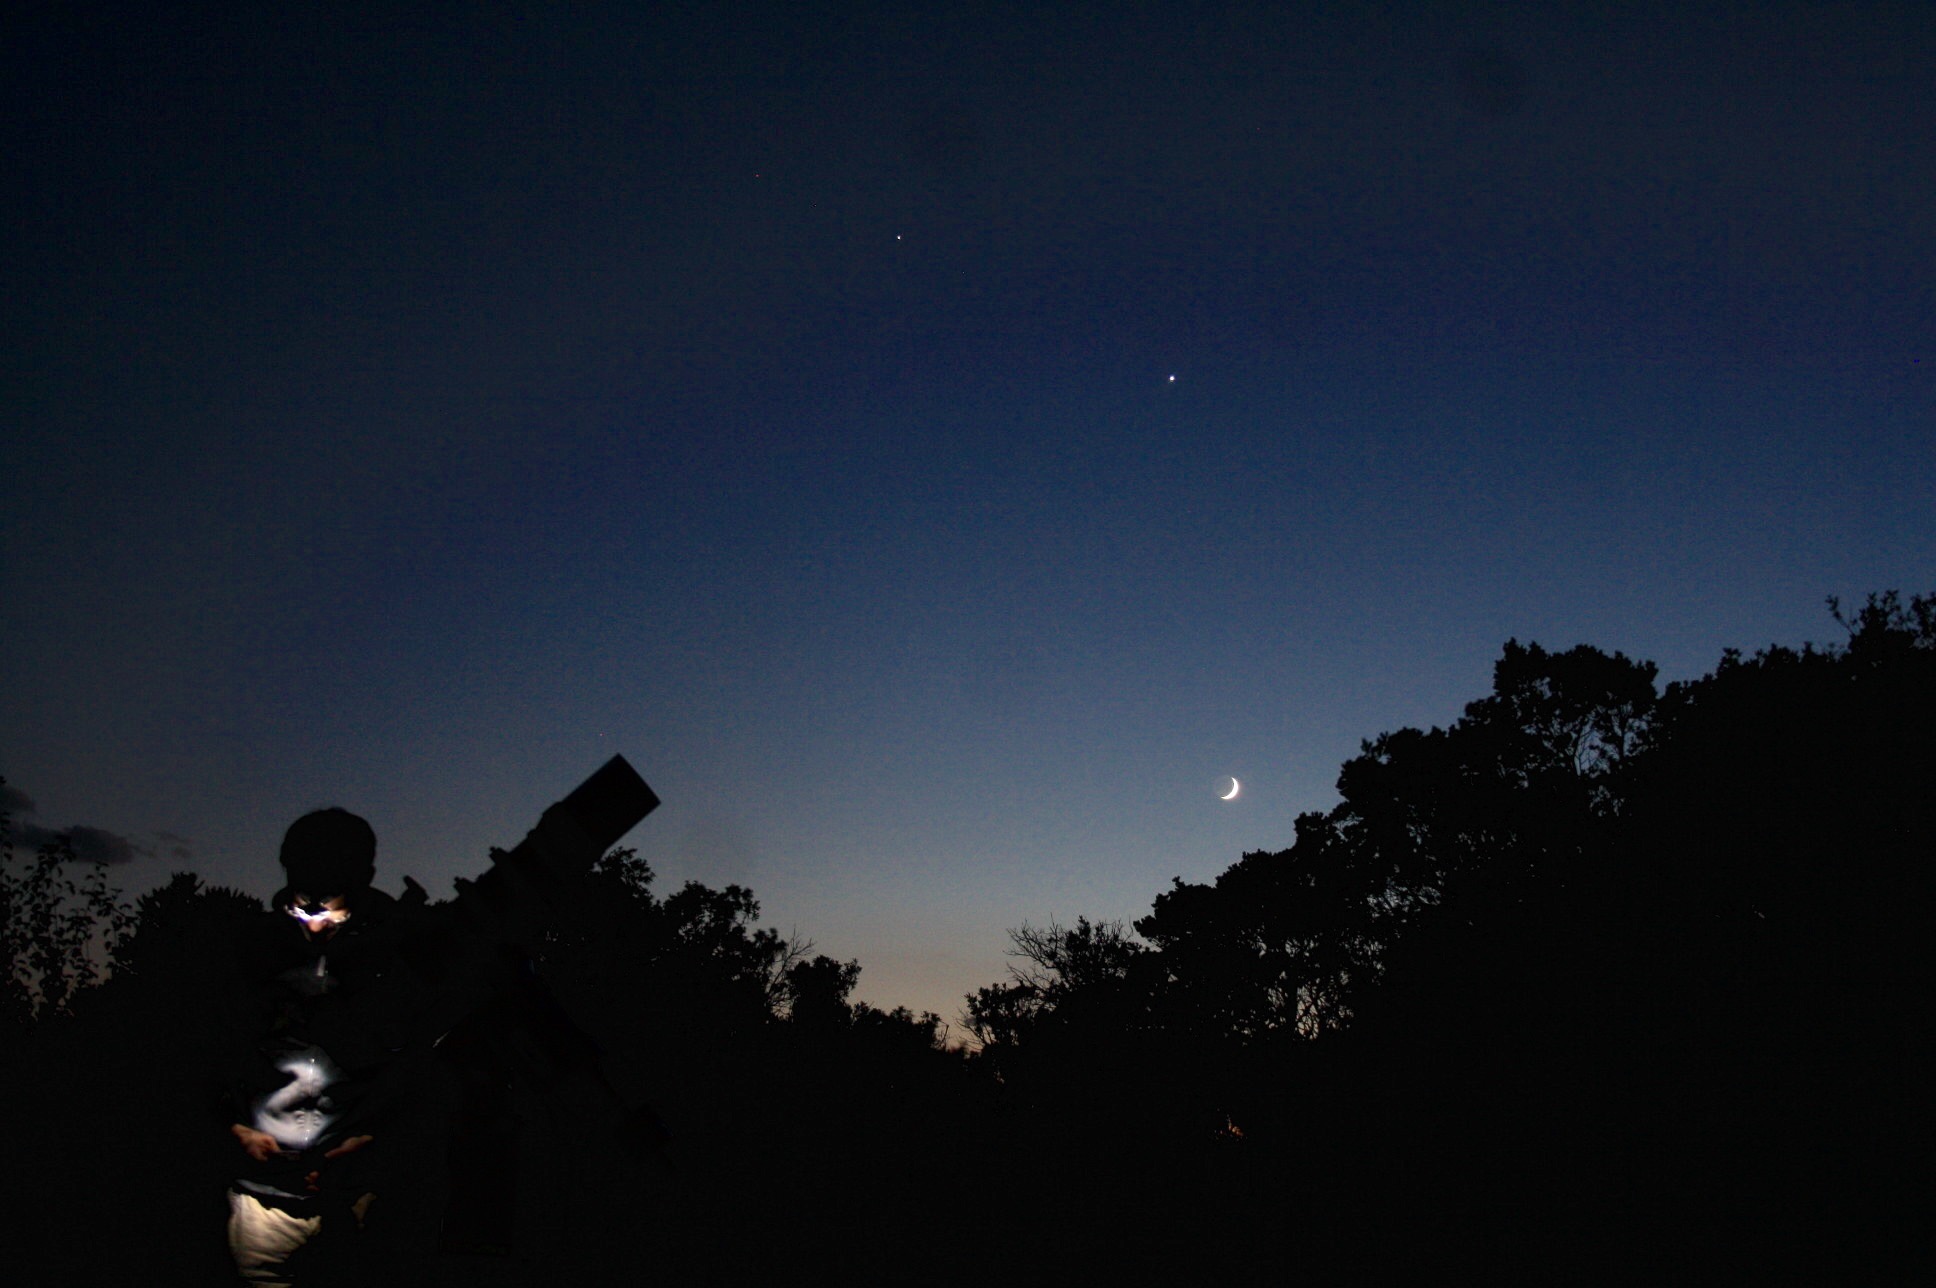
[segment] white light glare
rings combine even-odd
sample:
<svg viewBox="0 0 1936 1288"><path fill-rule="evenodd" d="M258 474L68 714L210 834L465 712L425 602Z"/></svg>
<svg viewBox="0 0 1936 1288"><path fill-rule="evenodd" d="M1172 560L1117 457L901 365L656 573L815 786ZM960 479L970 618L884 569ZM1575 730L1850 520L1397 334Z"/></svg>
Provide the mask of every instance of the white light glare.
<svg viewBox="0 0 1936 1288"><path fill-rule="evenodd" d="M287 910L291 916L302 922L307 927L329 924L339 924L348 919L347 909L325 909L316 913L310 913L292 904Z"/></svg>

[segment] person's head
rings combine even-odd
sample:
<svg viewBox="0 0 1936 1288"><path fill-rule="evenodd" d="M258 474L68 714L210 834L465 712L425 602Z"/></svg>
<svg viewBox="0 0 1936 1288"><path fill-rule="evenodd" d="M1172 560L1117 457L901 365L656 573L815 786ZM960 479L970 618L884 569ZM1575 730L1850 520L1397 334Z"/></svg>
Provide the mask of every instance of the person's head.
<svg viewBox="0 0 1936 1288"><path fill-rule="evenodd" d="M287 830L279 858L287 879L280 901L313 938L328 938L348 917L358 894L368 888L375 874L375 834L366 820L337 807L304 814Z"/></svg>

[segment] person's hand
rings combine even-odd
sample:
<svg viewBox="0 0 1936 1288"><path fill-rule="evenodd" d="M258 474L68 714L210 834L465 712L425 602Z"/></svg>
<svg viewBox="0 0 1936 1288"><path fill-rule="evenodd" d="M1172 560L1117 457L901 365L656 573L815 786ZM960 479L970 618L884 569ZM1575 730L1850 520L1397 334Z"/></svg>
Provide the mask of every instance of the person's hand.
<svg viewBox="0 0 1936 1288"><path fill-rule="evenodd" d="M266 1133L252 1129L242 1124L233 1124L230 1130L251 1158L259 1162L265 1161L281 1152L277 1143L273 1137Z"/></svg>
<svg viewBox="0 0 1936 1288"><path fill-rule="evenodd" d="M372 1140L373 1136L366 1134L348 1138L340 1144L324 1153L324 1159L334 1159L360 1150ZM321 1170L312 1170L305 1175L305 1189L311 1193L319 1193L321 1189Z"/></svg>
<svg viewBox="0 0 1936 1288"><path fill-rule="evenodd" d="M373 1135L364 1134L350 1137L335 1147L325 1152L323 1158L332 1159L352 1153L362 1148L373 1140Z"/></svg>

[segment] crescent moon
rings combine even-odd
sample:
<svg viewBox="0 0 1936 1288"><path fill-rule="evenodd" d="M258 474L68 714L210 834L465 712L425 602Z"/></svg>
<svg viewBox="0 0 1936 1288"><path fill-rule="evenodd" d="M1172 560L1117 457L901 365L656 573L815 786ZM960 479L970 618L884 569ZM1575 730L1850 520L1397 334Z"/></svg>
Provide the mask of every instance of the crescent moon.
<svg viewBox="0 0 1936 1288"><path fill-rule="evenodd" d="M1240 784L1238 779L1233 776L1231 779L1231 784L1228 793L1222 795L1220 799L1226 801L1234 800L1238 796L1240 789Z"/></svg>

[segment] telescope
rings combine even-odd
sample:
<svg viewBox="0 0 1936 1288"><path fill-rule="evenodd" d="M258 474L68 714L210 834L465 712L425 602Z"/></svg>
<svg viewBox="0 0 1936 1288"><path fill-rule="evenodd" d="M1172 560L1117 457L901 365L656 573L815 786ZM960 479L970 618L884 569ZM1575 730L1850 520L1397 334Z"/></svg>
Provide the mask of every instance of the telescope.
<svg viewBox="0 0 1936 1288"><path fill-rule="evenodd" d="M476 880L457 879L453 903L430 910L431 919L405 918L392 942L419 985L436 998L423 1019L439 1034L501 987L504 951L532 955L548 932L558 929L582 908L590 872L612 845L661 803L657 796L622 756L614 756L563 799L548 807L526 837L509 851L492 850L493 865Z"/></svg>
<svg viewBox="0 0 1936 1288"><path fill-rule="evenodd" d="M485 938L498 942L528 944L550 927L582 889L584 877L619 839L660 804L659 798L622 756L615 755L567 796L544 811L537 825L511 851L495 852L493 866L474 882L460 882L457 908Z"/></svg>
<svg viewBox="0 0 1936 1288"><path fill-rule="evenodd" d="M426 1032L461 1065L475 1065L467 1107L459 1112L448 1149L450 1191L439 1240L447 1250L509 1246L516 1216L514 1163L503 1142L515 1132L504 1098L503 1074L508 1069L551 1089L569 1107L596 1112L606 1137L660 1147L668 1137L662 1123L638 1098L619 1092L600 1045L569 1020L526 968L507 973L507 965L533 952L546 932L557 929L590 888L586 878L603 855L661 802L622 756L614 756L567 796L546 809L526 837L509 851L493 851L493 866L473 882L460 880L442 932L412 945L421 976L439 981Z"/></svg>

